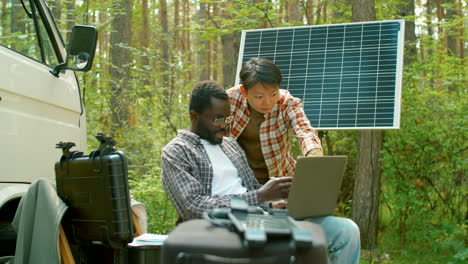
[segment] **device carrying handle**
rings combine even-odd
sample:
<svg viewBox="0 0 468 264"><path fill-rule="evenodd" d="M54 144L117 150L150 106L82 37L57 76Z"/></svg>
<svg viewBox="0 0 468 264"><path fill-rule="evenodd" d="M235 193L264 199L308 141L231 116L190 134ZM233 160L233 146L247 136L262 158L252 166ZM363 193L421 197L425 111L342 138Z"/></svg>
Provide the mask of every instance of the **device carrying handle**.
<svg viewBox="0 0 468 264"><path fill-rule="evenodd" d="M207 220L212 224L216 226L226 228L230 230L233 230L233 225L232 221L228 218L227 213L231 210L228 208L215 208L214 210L208 211L203 212L202 217L202 218Z"/></svg>
<svg viewBox="0 0 468 264"><path fill-rule="evenodd" d="M71 148L75 146L75 143L71 142L62 142L62 141L56 144L56 148L61 149L62 149L62 155L60 159L60 169L63 170L67 170L69 166L64 166L65 162L65 161L70 160L81 157L83 154L83 152L77 151L70 151Z"/></svg>
<svg viewBox="0 0 468 264"><path fill-rule="evenodd" d="M94 151L89 155L93 158L99 155L99 156L103 156L116 151L117 150L113 147L116 145L116 141L111 137L107 137L104 133L98 133L95 137L100 143L100 144L99 148L95 151Z"/></svg>
<svg viewBox="0 0 468 264"><path fill-rule="evenodd" d="M247 258L232 258L224 257L208 254L196 254L184 252L180 252L176 257L176 263L179 264L199 264L197 263L204 264L276 264L281 263L278 257L272 256L263 257ZM295 263L295 259L293 255L288 263L292 264Z"/></svg>

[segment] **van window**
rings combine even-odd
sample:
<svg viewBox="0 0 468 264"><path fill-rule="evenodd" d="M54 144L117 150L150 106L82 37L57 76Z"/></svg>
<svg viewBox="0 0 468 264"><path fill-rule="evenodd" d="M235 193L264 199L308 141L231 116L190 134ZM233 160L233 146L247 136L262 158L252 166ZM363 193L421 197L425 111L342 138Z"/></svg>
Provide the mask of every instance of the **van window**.
<svg viewBox="0 0 468 264"><path fill-rule="evenodd" d="M52 67L58 64L58 59L46 30L42 19L36 7L31 6L33 1L27 0L2 0L0 6L0 45L4 46L24 55L43 63Z"/></svg>

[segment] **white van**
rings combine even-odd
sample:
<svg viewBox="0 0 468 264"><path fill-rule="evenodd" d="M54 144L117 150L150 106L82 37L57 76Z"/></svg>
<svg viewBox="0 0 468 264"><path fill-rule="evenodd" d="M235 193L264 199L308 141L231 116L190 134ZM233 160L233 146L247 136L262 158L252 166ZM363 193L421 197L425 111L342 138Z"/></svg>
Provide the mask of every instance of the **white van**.
<svg viewBox="0 0 468 264"><path fill-rule="evenodd" d="M53 147L60 141L75 142L79 150L86 151L86 128L85 115L80 93L80 87L74 71L87 71L91 68L96 44L97 32L95 28L87 26L76 26L73 30L69 45L66 47L45 0L3 0L0 9L0 256L8 255L14 246L7 241L13 239L10 224L21 196L26 192L30 183L39 178L47 178L54 182L54 163L61 157L61 150Z"/></svg>

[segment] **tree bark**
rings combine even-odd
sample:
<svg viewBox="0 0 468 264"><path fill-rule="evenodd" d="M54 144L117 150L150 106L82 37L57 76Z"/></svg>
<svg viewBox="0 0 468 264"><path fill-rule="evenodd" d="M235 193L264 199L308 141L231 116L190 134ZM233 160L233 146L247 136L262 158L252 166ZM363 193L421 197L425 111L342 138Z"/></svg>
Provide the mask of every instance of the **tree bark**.
<svg viewBox="0 0 468 264"><path fill-rule="evenodd" d="M231 87L235 84L236 74L236 68L237 64L239 47L240 43L240 31L235 31L228 34L221 35L222 52L223 56L222 55L223 71L223 87ZM229 14L225 11L222 11L221 16L230 19L233 17ZM223 10L226 10L227 5L231 5L231 3L223 3Z"/></svg>
<svg viewBox="0 0 468 264"><path fill-rule="evenodd" d="M302 13L300 7L300 0L289 0L288 3L288 22L302 22Z"/></svg>
<svg viewBox="0 0 468 264"><path fill-rule="evenodd" d="M352 8L352 20L356 22L367 21L375 21L376 19L375 3L374 0L351 0Z"/></svg>
<svg viewBox="0 0 468 264"><path fill-rule="evenodd" d="M200 69L202 69L199 76L199 80L206 80L208 76L207 77L206 62L207 53L206 49L207 45L207 41L205 40L201 40L203 41L199 41L199 45L203 47L204 47L205 50L199 53L198 56L198 64ZM207 16L206 15L206 3L202 1L202 2L199 3L199 22L201 26L205 21Z"/></svg>
<svg viewBox="0 0 468 264"><path fill-rule="evenodd" d="M69 43L72 29L75 24L75 14L76 6L75 4L76 0L68 0L66 3L66 22L67 38L66 43Z"/></svg>
<svg viewBox="0 0 468 264"><path fill-rule="evenodd" d="M121 0L113 2L113 9L116 12L113 17L112 22L112 29L110 41L111 47L110 52L112 65L110 72L112 81L111 84L111 96L110 103L112 115L111 134L116 135L119 131L121 129L127 126L129 118L128 99L125 95L127 90L129 89L129 69L126 65L130 62L131 58L129 49L121 46L123 45L127 46L130 45L131 37L131 20L132 0Z"/></svg>
<svg viewBox="0 0 468 264"><path fill-rule="evenodd" d="M159 20L161 27L162 32L161 37L161 59L160 64L161 62L162 84L162 89L169 89L170 85L170 68L169 45L168 40L169 36L168 27L167 4L167 0L159 0Z"/></svg>
<svg viewBox="0 0 468 264"><path fill-rule="evenodd" d="M173 41L175 50L180 50L181 48L180 42L181 43L179 27L180 29L180 1L178 0L174 0L174 24L173 29L174 27L174 32Z"/></svg>
<svg viewBox="0 0 468 264"><path fill-rule="evenodd" d="M375 130L371 131L361 131L358 148L356 170L356 177L353 195L353 203L352 212L353 220L357 223L360 228L362 248L367 249L374 249L377 244L378 217L379 209L380 181L380 167L379 162L382 143L382 131Z"/></svg>
<svg viewBox="0 0 468 264"><path fill-rule="evenodd" d="M222 68L222 64L219 63L219 51L218 53L220 43L219 42L219 36L215 36L213 40L212 41L212 64L213 66L211 71L212 73L212 80L219 81L218 79L218 75L219 69L223 69ZM213 1L212 6L212 12L211 16L214 17L218 17L219 15L219 10L218 3Z"/></svg>
<svg viewBox="0 0 468 264"><path fill-rule="evenodd" d="M358 148L356 170L356 176L353 197L352 215L354 220L360 228L361 236L361 241L363 249L372 249L376 247L377 241L380 183L380 171L379 162L382 143L382 131L372 130L360 131L360 136ZM353 21L372 21L376 19L375 5L374 0L352 0L352 17Z"/></svg>
<svg viewBox="0 0 468 264"><path fill-rule="evenodd" d="M142 23L141 40L141 44L142 48L146 51L149 47L149 39L150 33L148 23L148 0L142 0L141 4L142 12ZM148 64L147 57L146 55L143 64L144 62L144 66Z"/></svg>
<svg viewBox="0 0 468 264"><path fill-rule="evenodd" d="M464 46L465 42L464 37L464 25L460 22L462 24L460 25L459 26L459 44L460 54L459 56L462 62L462 66L464 62L464 50L465 50ZM464 21L464 16L462 0L458 0L458 14L460 18L460 21ZM466 75L464 74L463 74L464 76Z"/></svg>
<svg viewBox="0 0 468 264"><path fill-rule="evenodd" d="M2 34L0 35L7 35L8 33L7 28L7 24L6 20L7 20L6 8L7 0L2 0L1 11L0 21L2 29Z"/></svg>
<svg viewBox="0 0 468 264"><path fill-rule="evenodd" d="M404 65L408 65L415 61L417 54L416 46L415 23L413 19L405 19L405 48ZM406 17L411 16L411 17L415 15L415 4L414 0L403 0L402 4L398 6L398 15L401 17Z"/></svg>
<svg viewBox="0 0 468 264"><path fill-rule="evenodd" d="M323 23L326 23L327 21L327 3L325 0L322 4L322 19Z"/></svg>
<svg viewBox="0 0 468 264"><path fill-rule="evenodd" d="M313 25L314 20L313 7L314 7L313 0L306 0L305 9L304 13L306 14L307 24L309 25Z"/></svg>
<svg viewBox="0 0 468 264"><path fill-rule="evenodd" d="M456 27L453 26L448 28L446 33L447 43L447 49L448 53L452 56L457 56L458 53L457 48L457 43L456 36L457 32L456 31ZM457 13L457 5L456 0L446 0L446 3L448 3L451 5L446 11L446 18L448 22L453 21Z"/></svg>
<svg viewBox="0 0 468 264"><path fill-rule="evenodd" d="M61 20L61 16L62 12L61 7L61 1L59 0L54 0L52 6L51 11L54 18L58 27L60 28Z"/></svg>
<svg viewBox="0 0 468 264"><path fill-rule="evenodd" d="M426 22L428 38L430 42L426 50L429 57L432 55L433 51L432 47L433 39L434 31L433 33L432 14L433 14L432 9L433 9L432 4L432 0L431 2L430 0L426 2Z"/></svg>
<svg viewBox="0 0 468 264"><path fill-rule="evenodd" d="M444 11L442 6L441 3L442 0L436 0L436 12L438 20L438 24L437 26L438 32L438 36L441 41L444 37L443 30L443 25L442 25L444 17Z"/></svg>
<svg viewBox="0 0 468 264"><path fill-rule="evenodd" d="M234 32L229 34L223 35L221 38L223 49L222 47L223 53L223 83L224 87L228 87L233 86L236 78L236 68L238 56L239 47L240 43L240 32Z"/></svg>

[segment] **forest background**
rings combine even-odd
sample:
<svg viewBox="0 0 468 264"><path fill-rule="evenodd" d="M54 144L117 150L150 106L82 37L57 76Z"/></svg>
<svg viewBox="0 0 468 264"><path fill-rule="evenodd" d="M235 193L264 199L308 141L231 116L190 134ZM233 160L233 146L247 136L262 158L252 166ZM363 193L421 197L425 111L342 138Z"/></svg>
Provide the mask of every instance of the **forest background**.
<svg viewBox="0 0 468 264"><path fill-rule="evenodd" d="M337 215L355 218L359 208L367 209L354 203L361 194L356 185L360 174L358 162L359 152L365 150L367 140L377 140L379 146L377 150L380 167L371 177L377 180L376 189L369 194L376 210L374 220L359 228L370 240L364 239L362 263L464 263L468 260L467 237L468 202L467 191L467 71L465 55L466 47L467 3L462 0L238 0L231 1L193 0L48 0L49 5L55 16L57 24L67 38L74 24L86 24L96 26L99 32L98 46L92 72L78 74L87 115L89 149L94 149L97 143L93 136L100 132L113 135L118 143L118 148L126 153L129 163L129 173L132 195L147 206L149 217L149 232L166 233L172 231L177 215L161 184L160 177L160 156L162 148L176 135L177 129L187 128L189 123L187 105L190 91L196 81L207 79L215 80L227 88L234 85L241 31L248 29L340 23L368 20L384 20L402 18L406 19L405 46L405 60L402 91L401 128L396 130L377 131L377 137L367 138L362 131L326 131L322 138L325 155L345 154L349 159L340 195ZM295 156L299 154L298 144L293 143ZM368 12L363 16L358 12Z"/></svg>

